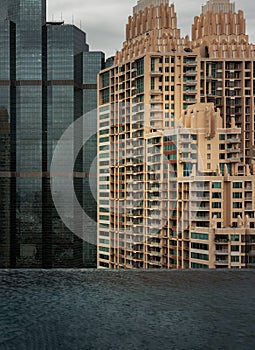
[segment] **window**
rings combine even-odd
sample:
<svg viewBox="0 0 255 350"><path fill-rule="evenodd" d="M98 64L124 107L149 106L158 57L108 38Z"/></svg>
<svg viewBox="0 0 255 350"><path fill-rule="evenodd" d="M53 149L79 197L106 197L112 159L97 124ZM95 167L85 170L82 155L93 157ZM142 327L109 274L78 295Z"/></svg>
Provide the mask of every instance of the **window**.
<svg viewBox="0 0 255 350"><path fill-rule="evenodd" d="M242 192L233 192L232 197L235 199L241 199L242 197Z"/></svg>
<svg viewBox="0 0 255 350"><path fill-rule="evenodd" d="M233 188L242 188L242 182L233 182Z"/></svg>
<svg viewBox="0 0 255 350"><path fill-rule="evenodd" d="M209 256L207 254L203 254L191 252L191 258L196 259L209 261Z"/></svg>
<svg viewBox="0 0 255 350"><path fill-rule="evenodd" d="M196 249L203 250L207 250L209 249L209 245L208 244L200 243L196 243L192 242L191 244L191 248Z"/></svg>
<svg viewBox="0 0 255 350"><path fill-rule="evenodd" d="M144 74L144 62L143 58L141 59L137 61L136 60L137 68L137 75L140 75Z"/></svg>
<svg viewBox="0 0 255 350"><path fill-rule="evenodd" d="M109 256L104 254L100 254L99 257L100 259L109 260Z"/></svg>
<svg viewBox="0 0 255 350"><path fill-rule="evenodd" d="M239 241L239 235L233 234L231 236L231 241Z"/></svg>
<svg viewBox="0 0 255 350"><path fill-rule="evenodd" d="M194 268L200 269L204 268L208 268L210 267L206 264L192 263L191 264L191 268L194 269L192 268L196 269Z"/></svg>
<svg viewBox="0 0 255 350"><path fill-rule="evenodd" d="M208 240L208 234L200 233L191 233L191 238L195 239L204 240Z"/></svg>
<svg viewBox="0 0 255 350"><path fill-rule="evenodd" d="M109 252L109 248L105 247L99 246L99 250L103 252Z"/></svg>
<svg viewBox="0 0 255 350"><path fill-rule="evenodd" d="M100 138L99 141L101 143L108 142L109 141L109 137L102 137L104 138Z"/></svg>
<svg viewBox="0 0 255 350"><path fill-rule="evenodd" d="M154 90L155 88L155 79L153 76L151 79L151 90Z"/></svg>
<svg viewBox="0 0 255 350"><path fill-rule="evenodd" d="M109 80L110 82L109 76L109 72L105 72L107 73L103 73L101 77L102 77L102 86L103 88L109 86Z"/></svg>
<svg viewBox="0 0 255 350"><path fill-rule="evenodd" d="M100 200L99 203L101 205L109 205L109 200Z"/></svg>
<svg viewBox="0 0 255 350"><path fill-rule="evenodd" d="M232 245L231 247L231 251L234 252L239 252L240 248L239 249L239 245Z"/></svg>
<svg viewBox="0 0 255 350"><path fill-rule="evenodd" d="M109 181L109 176L100 176L99 179L99 181Z"/></svg>
<svg viewBox="0 0 255 350"><path fill-rule="evenodd" d="M240 209L242 208L242 203L240 202L233 202L233 209L237 209L235 208Z"/></svg>
<svg viewBox="0 0 255 350"><path fill-rule="evenodd" d="M207 144L207 150L211 150L211 144Z"/></svg>
<svg viewBox="0 0 255 350"><path fill-rule="evenodd" d="M100 220L104 220L108 221L109 220L109 216L105 215L100 215L99 218Z"/></svg>
<svg viewBox="0 0 255 350"><path fill-rule="evenodd" d="M109 153L108 152L106 153L100 153L99 157L100 159L109 158Z"/></svg>
<svg viewBox="0 0 255 350"><path fill-rule="evenodd" d="M221 182L212 182L212 188L221 188Z"/></svg>
<svg viewBox="0 0 255 350"><path fill-rule="evenodd" d="M137 79L137 92L140 93L144 92L144 79L145 78L141 77Z"/></svg>
<svg viewBox="0 0 255 350"><path fill-rule="evenodd" d="M232 218L236 219L240 216L241 218L241 213L239 212L233 212L232 214Z"/></svg>
<svg viewBox="0 0 255 350"><path fill-rule="evenodd" d="M100 115L99 119L102 120L108 118L109 118L109 113L105 114Z"/></svg>
<svg viewBox="0 0 255 350"><path fill-rule="evenodd" d="M213 192L212 194L212 198L218 198L216 199L220 198L218 199L222 198L222 194L219 192Z"/></svg>
<svg viewBox="0 0 255 350"><path fill-rule="evenodd" d="M109 92L110 91L108 87L107 89L102 90L102 102L103 104L108 103L109 103L109 95L110 97Z"/></svg>
<svg viewBox="0 0 255 350"><path fill-rule="evenodd" d="M221 202L215 202L213 203L212 204L212 208L221 208Z"/></svg>
<svg viewBox="0 0 255 350"><path fill-rule="evenodd" d="M239 262L240 259L239 256L231 256L231 262Z"/></svg>

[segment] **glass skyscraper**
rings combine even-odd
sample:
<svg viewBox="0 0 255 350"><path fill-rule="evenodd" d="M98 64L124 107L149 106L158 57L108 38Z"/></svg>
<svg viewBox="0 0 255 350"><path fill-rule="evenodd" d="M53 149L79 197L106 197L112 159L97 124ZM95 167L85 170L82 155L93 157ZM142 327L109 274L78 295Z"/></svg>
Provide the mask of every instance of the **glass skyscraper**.
<svg viewBox="0 0 255 350"><path fill-rule="evenodd" d="M1 182L8 178L9 195L5 203L8 207L9 215L1 224L0 236L7 235L10 243L7 249L9 253L9 261L6 257L4 264L0 259L0 265L15 267L72 267L91 266L95 263L95 248L85 244L65 226L55 210L50 191L50 167L53 153L58 140L69 125L82 115L96 108L97 100L97 74L104 64L104 55L100 52L89 52L85 33L73 25L66 25L62 22L46 22L46 0L0 0L1 11L0 18L0 105L7 115L10 128L9 144L10 151L9 172L2 173ZM91 217L96 217L96 202L84 202L88 196L83 190L89 192L86 176L78 176L74 181L77 196ZM86 155L89 153L91 158L96 152L96 137L88 144L89 150L85 147L78 157L75 166L75 172L84 173L90 161ZM87 116L93 118L93 112ZM89 250L83 255L83 249ZM88 230L97 229L89 226ZM7 121L1 118L0 123Z"/></svg>

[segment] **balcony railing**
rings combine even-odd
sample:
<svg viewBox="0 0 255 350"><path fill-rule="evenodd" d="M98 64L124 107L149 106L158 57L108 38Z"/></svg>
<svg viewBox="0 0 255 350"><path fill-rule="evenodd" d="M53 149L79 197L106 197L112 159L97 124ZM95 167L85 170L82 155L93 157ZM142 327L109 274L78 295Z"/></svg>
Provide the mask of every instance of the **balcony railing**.
<svg viewBox="0 0 255 350"><path fill-rule="evenodd" d="M215 264L220 265L228 265L228 260L217 260L216 259Z"/></svg>

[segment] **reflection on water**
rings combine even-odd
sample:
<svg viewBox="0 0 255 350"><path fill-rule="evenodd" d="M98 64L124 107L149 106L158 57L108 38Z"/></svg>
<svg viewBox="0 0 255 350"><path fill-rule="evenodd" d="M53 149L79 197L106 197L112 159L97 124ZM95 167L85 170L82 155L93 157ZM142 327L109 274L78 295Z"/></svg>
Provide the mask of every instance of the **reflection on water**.
<svg viewBox="0 0 255 350"><path fill-rule="evenodd" d="M124 271L66 270L40 271L29 270L15 271L2 271L0 273L0 349L31 350L52 349L56 350L91 349L154 349L178 349L225 349L255 350L255 272L251 271L136 271Z"/></svg>

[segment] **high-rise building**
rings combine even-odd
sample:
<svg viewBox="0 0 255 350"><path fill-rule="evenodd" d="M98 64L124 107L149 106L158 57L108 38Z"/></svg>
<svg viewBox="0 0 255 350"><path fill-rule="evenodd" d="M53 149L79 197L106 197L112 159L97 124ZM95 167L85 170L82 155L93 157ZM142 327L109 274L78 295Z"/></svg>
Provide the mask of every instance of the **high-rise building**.
<svg viewBox="0 0 255 350"><path fill-rule="evenodd" d="M11 241L10 222L11 224L10 209L11 201L10 194L11 180L9 176L10 170L10 125L7 112L5 108L0 108L0 210L1 214L0 227L0 267L10 267L10 249Z"/></svg>
<svg viewBox="0 0 255 350"><path fill-rule="evenodd" d="M9 253L11 267L74 267L86 265L95 265L95 247L83 255L83 241L74 235L63 223L54 207L50 190L50 169L52 157L55 147L64 131L80 116L96 108L97 90L97 72L103 68L104 56L102 52L90 52L86 39L86 34L74 25L64 24L64 22L46 22L46 0L1 0L0 29L0 105L5 108L10 125L10 169L8 173L10 183L10 199L9 225L1 229L1 236L10 232L11 240ZM74 181L77 195L81 204L88 198L86 183L87 179L83 180L88 161L86 154L96 153L96 138L89 144L89 152L85 147L75 163L76 177ZM92 217L96 217L96 205L91 200L89 204L85 201L84 208L89 210ZM9 205L8 199L5 205Z"/></svg>
<svg viewBox="0 0 255 350"><path fill-rule="evenodd" d="M98 98L98 170L98 268L236 268L253 267L255 262L255 194L254 102L255 46L249 43L242 11L235 12L235 5L228 0L209 0L202 8L202 13L193 20L192 37L181 38L174 6L167 1L140 0L129 18L126 28L126 40L121 51L116 53L114 65L100 72Z"/></svg>

